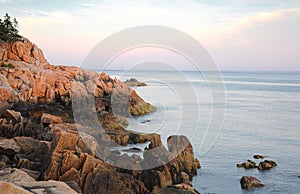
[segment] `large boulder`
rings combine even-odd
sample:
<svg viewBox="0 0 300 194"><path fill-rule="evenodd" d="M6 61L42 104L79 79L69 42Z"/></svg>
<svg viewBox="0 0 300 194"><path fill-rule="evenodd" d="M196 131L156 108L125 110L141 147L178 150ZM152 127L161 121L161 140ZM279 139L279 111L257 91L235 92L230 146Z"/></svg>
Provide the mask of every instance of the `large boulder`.
<svg viewBox="0 0 300 194"><path fill-rule="evenodd" d="M13 169L7 168L8 169L1 170L0 173L0 184L1 192L10 194L13 193L19 194L40 193L49 193L58 194L62 193L71 194L75 194L77 193L66 184L62 182L56 181L37 181L25 172L21 170L17 169Z"/></svg>
<svg viewBox="0 0 300 194"><path fill-rule="evenodd" d="M32 194L32 192L30 192L27 190L18 185L11 183L3 181L0 181L0 188L1 192L9 194Z"/></svg>
<svg viewBox="0 0 300 194"><path fill-rule="evenodd" d="M21 149L21 148L14 139L10 139L0 138L0 153L5 155L12 156L18 153L20 153Z"/></svg>
<svg viewBox="0 0 300 194"><path fill-rule="evenodd" d="M168 137L167 142L169 151L174 155L175 155L177 160L181 163L182 163L183 168L182 170L187 173L190 174L196 175L197 174L197 170L201 167L199 160L195 159L194 155L193 148L190 142L187 138L186 136L180 136L176 135L178 136L172 136Z"/></svg>
<svg viewBox="0 0 300 194"><path fill-rule="evenodd" d="M257 187L262 187L264 186L257 178L249 176L244 176L242 177L240 182L243 189L249 189Z"/></svg>

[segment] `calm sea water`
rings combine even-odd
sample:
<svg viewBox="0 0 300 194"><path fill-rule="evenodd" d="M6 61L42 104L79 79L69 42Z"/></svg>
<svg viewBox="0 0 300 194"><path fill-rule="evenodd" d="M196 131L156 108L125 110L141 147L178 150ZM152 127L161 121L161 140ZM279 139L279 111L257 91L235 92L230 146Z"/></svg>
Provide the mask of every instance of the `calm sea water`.
<svg viewBox="0 0 300 194"><path fill-rule="evenodd" d="M201 74L197 72L170 72L136 71L129 72L117 71L107 71L111 76L115 76L122 80L133 77L146 82L149 86L135 88L140 96L157 107L157 112L143 117L130 119L129 129L145 132L155 132L160 134L165 142L168 136L174 134L186 134L190 139L194 147L196 157L200 159L202 167L199 171L198 176L193 178L193 186L202 193L300 193L300 187L300 138L300 72L287 72L283 73L275 72L223 72L222 77L224 81L226 102L219 106L212 106L211 92L205 78L209 77L213 80L217 75L213 73ZM250 159L259 162L251 157L255 154L261 154L278 163L278 166L270 170L261 172L256 169L246 170L242 168L237 168L236 164ZM261 180L265 187L246 191L241 189L239 181L243 175L254 176ZM226 108L223 124L221 130L210 131L206 128L213 122L220 122L220 120L212 121L212 109L220 109L221 113L224 104ZM185 95L193 95L185 101L180 98Z"/></svg>

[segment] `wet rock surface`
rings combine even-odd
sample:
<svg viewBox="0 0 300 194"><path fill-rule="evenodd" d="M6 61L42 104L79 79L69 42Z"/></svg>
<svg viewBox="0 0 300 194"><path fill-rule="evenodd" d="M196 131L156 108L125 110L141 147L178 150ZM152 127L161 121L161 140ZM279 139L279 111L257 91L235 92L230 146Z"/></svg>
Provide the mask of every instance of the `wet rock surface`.
<svg viewBox="0 0 300 194"><path fill-rule="evenodd" d="M238 169L239 168L244 167L246 169L257 168L256 163L251 160L247 160L249 161L243 163L237 164Z"/></svg>
<svg viewBox="0 0 300 194"><path fill-rule="evenodd" d="M168 148L164 147L159 135L134 132L123 128L129 125L126 116L130 115L139 116L155 111L155 107L141 99L136 92L117 79L112 79L105 73L90 72L76 67L54 66L48 63L40 49L26 38L23 42L7 43L1 45L1 55L0 62L11 65L0 66L0 182L0 188L7 193L84 193L150 193L156 188L164 188L177 185L186 184L188 189L192 189L191 184L192 176L197 174L200 164L199 160L195 159L192 146L187 138L183 136L169 136L168 141ZM111 141L120 146L131 144L150 143L145 149L141 150L143 157L134 154L130 156L110 149ZM145 166L149 166L154 163L160 164L154 168L143 170ZM134 166L136 170L126 168Z"/></svg>
<svg viewBox="0 0 300 194"><path fill-rule="evenodd" d="M254 161L250 160L249 160L246 162L235 165L239 168L244 167L246 169L257 168L257 169L262 171L264 170L268 170L272 168L277 166L277 163L271 160L266 160L262 161L257 165ZM257 157L260 159L262 159L262 157Z"/></svg>
<svg viewBox="0 0 300 194"><path fill-rule="evenodd" d="M240 182L243 189L250 189L258 187L262 187L264 186L257 178L249 176L244 176L242 177Z"/></svg>
<svg viewBox="0 0 300 194"><path fill-rule="evenodd" d="M258 166L258 170L268 170L278 165L277 164L277 163L271 160L265 160L261 162L260 162Z"/></svg>

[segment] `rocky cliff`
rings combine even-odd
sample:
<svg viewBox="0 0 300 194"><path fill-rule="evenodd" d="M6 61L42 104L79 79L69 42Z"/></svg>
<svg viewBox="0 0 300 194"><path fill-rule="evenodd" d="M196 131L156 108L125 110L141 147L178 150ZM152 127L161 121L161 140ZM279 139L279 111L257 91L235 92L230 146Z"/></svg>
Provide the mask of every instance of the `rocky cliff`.
<svg viewBox="0 0 300 194"><path fill-rule="evenodd" d="M115 78L113 79L105 73L100 74L69 66L55 66L48 63L41 50L27 39L12 43L2 43L0 50L0 169L0 189L9 193L34 193L38 191L42 193L81 193L164 193L167 188L186 190L185 193L193 193L197 192L191 187L192 176L196 174L200 164L194 157L193 149L188 139L183 136L170 136L168 140L168 148L164 147L158 134L148 134L138 133L124 129L128 124L126 116L130 115L137 116L154 112L155 108L150 104L144 101L137 93L122 82ZM123 146L130 144L149 143L143 152L143 156L123 154L112 150L104 142L108 142L107 138L118 145ZM144 167L159 161L161 165L148 169ZM93 114L100 125L101 130L94 125ZM148 150L159 149L159 154ZM86 103L92 97L92 103ZM79 105L74 110L74 104ZM16 175L23 178L16 179Z"/></svg>

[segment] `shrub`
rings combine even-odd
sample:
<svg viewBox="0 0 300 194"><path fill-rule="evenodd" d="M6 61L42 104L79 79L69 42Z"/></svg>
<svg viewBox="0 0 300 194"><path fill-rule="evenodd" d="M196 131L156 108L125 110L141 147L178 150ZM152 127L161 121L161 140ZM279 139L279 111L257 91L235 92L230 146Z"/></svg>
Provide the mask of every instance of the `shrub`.
<svg viewBox="0 0 300 194"><path fill-rule="evenodd" d="M3 63L2 62L1 67L9 67L7 68L11 69L16 67L11 63L7 64Z"/></svg>
<svg viewBox="0 0 300 194"><path fill-rule="evenodd" d="M18 34L19 32L17 28L18 28L18 23L16 19L16 18L11 19L11 16L8 15L8 13L5 13L3 21L1 18L0 21L0 39L1 41L12 42L18 41L22 40L22 36L21 36Z"/></svg>

